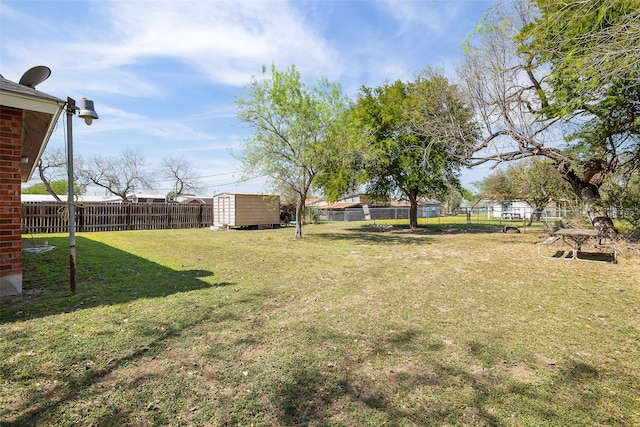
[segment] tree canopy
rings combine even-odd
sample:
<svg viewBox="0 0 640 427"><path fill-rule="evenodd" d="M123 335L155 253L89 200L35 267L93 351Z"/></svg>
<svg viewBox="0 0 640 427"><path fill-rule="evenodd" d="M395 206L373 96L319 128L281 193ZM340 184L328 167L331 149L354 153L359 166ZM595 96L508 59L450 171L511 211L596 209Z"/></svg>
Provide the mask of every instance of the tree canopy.
<svg viewBox="0 0 640 427"><path fill-rule="evenodd" d="M327 156L337 156L344 136L342 122L343 114L350 108L350 101L344 96L340 85L321 78L311 88L304 84L298 71L293 65L284 71L279 71L272 65L270 78L264 66L262 78L253 77L245 96L236 100L238 118L251 126L252 133L245 143L239 158L243 163L247 176L267 176L273 189L296 194L296 227L295 238L301 238L303 217L307 195L317 176L328 163Z"/></svg>
<svg viewBox="0 0 640 427"><path fill-rule="evenodd" d="M532 211L529 223L535 220L539 220L544 208L551 202L558 202L570 195L570 188L558 172L551 161L547 159L531 158L523 161L511 164L505 169L494 172L483 180L481 187L484 195L498 201L523 201L531 206Z"/></svg>
<svg viewBox="0 0 640 427"><path fill-rule="evenodd" d="M613 86L621 86L636 93L640 82L637 78L640 74L640 0L571 0L567 1L545 0L533 0L539 11L538 15L524 26L518 37L521 52L537 57L540 61L552 65L550 82L554 88L553 96L555 100L569 110L581 109L597 100L610 96L609 89Z"/></svg>
<svg viewBox="0 0 640 427"><path fill-rule="evenodd" d="M417 227L417 212L418 200L423 197L442 198L453 190L460 188L458 177L461 165L460 159L465 146L476 134L471 112L456 86L450 84L442 75L428 70L410 82L399 81L374 88L362 87L350 116L351 121L362 128L359 149L352 149L347 152L352 157L341 157L339 165L333 165L322 178L327 187L337 194L364 183L368 194L384 199L400 194L410 201L410 224L412 228Z"/></svg>
<svg viewBox="0 0 640 427"><path fill-rule="evenodd" d="M60 148L52 150L47 150L38 162L37 167L41 183L33 185L23 190L23 194L50 194L56 201L61 201L59 195L68 193L67 166L67 161L66 152ZM76 190L82 191L83 186L75 184Z"/></svg>
<svg viewBox="0 0 640 427"><path fill-rule="evenodd" d="M163 159L162 164L162 174L165 179L171 182L172 188L167 197L169 199L188 194L197 191L199 188L198 180L194 169L190 161L183 156L173 155Z"/></svg>
<svg viewBox="0 0 640 427"><path fill-rule="evenodd" d="M606 177L625 167L638 167L638 120L638 91L621 75L601 73L596 85L592 68L582 67L588 51L606 51L605 43L610 26L602 25L601 16L612 22L625 14L613 11L619 4L628 9L638 2L617 2L605 0L590 2L571 0L557 3L544 0L538 1L542 10L536 8L535 3L521 0L500 3L488 15L477 36L470 44L469 52L460 69L460 75L483 124L483 139L470 158L470 164L475 165L489 161L501 162L539 156L550 159L584 205L593 225L606 234L617 234L598 190ZM620 58L632 58L639 42L632 37L629 48ZM588 3L595 3L599 6L590 13L580 8ZM565 46L563 28L570 34Z"/></svg>
<svg viewBox="0 0 640 427"><path fill-rule="evenodd" d="M68 181L65 179L60 179L44 182L36 183L22 189L22 194L40 194L38 195L50 194L60 202L58 195L67 194L68 190ZM83 194L87 188L78 184L74 184L74 194Z"/></svg>
<svg viewBox="0 0 640 427"><path fill-rule="evenodd" d="M558 117L569 121L574 125L566 137L575 156L588 161L599 168L594 177L600 185L606 176L620 171L624 173L640 169L640 56L640 0L605 0L556 2L548 0L534 0L539 9L539 15L523 27L517 37L521 54L550 66L548 104L543 112L549 116Z"/></svg>

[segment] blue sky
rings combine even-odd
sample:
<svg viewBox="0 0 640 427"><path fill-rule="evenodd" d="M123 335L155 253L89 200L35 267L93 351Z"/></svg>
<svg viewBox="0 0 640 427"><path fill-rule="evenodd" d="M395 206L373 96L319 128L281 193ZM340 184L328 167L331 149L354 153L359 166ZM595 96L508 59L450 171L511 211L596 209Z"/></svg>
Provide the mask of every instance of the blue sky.
<svg viewBox="0 0 640 427"><path fill-rule="evenodd" d="M494 1L477 0L319 1L192 1L126 0L10 1L0 0L0 75L17 82L25 71L36 64L51 67L52 76L37 89L62 99L86 97L93 100L100 118L88 128L79 118L74 120L74 153L88 159L95 154L116 155L128 149L139 150L151 168L158 170L163 158L182 154L195 167L204 196L226 191L243 192L261 192L267 189L260 178L241 183L240 163L234 158L251 130L236 119L235 99L241 96L252 75L260 75L262 66L274 63L281 71L294 63L305 81L311 85L321 76L341 83L345 93L353 99L361 85L373 87L398 79L407 80L429 66L443 70L450 78L455 79L455 66L462 56L462 42ZM61 120L49 143L49 148L64 147L64 127ZM483 169L463 172L462 180L465 185L482 178L488 171ZM158 180L156 191L163 194L170 190L170 182Z"/></svg>

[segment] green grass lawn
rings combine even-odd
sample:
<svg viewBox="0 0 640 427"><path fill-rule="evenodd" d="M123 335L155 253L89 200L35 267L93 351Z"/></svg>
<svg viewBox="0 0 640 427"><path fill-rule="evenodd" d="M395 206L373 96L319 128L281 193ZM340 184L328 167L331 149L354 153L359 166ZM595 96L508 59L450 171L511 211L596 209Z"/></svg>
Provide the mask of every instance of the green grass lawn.
<svg viewBox="0 0 640 427"><path fill-rule="evenodd" d="M378 224L332 224L304 226L304 239L294 242L292 229L216 232L206 229L90 233L77 235L78 293L69 294L67 238L63 235L34 236L37 243L46 240L58 248L42 255L24 254L24 301L1 307L0 323L0 426L146 426L167 425L190 426L373 426L484 425L507 426L627 426L640 425L640 263L638 258L624 253L617 264L539 258L534 243L545 239L539 226L520 234L501 234L495 225L456 226L434 221L418 231Z"/></svg>

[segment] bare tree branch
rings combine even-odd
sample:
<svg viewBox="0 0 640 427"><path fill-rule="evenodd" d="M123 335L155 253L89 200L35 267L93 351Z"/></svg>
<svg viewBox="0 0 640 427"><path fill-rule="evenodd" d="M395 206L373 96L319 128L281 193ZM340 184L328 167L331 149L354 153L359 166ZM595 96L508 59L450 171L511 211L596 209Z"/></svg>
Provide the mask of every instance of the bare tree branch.
<svg viewBox="0 0 640 427"><path fill-rule="evenodd" d="M171 193L176 197L199 191L199 186L197 177L192 165L184 156L170 156L162 160L163 177L172 182L172 188Z"/></svg>
<svg viewBox="0 0 640 427"><path fill-rule="evenodd" d="M109 193L118 196L125 202L128 196L134 192L135 188L148 189L153 188L153 173L146 168L146 160L139 152L128 150L116 156L95 156L88 162L83 164L79 172L79 176L86 181L104 189Z"/></svg>
<svg viewBox="0 0 640 427"><path fill-rule="evenodd" d="M51 183L53 180L66 178L64 174L67 162L66 155L63 149L54 149L56 150L46 151L37 164L39 176L46 190L55 200L60 202L61 200L54 190L52 188Z"/></svg>

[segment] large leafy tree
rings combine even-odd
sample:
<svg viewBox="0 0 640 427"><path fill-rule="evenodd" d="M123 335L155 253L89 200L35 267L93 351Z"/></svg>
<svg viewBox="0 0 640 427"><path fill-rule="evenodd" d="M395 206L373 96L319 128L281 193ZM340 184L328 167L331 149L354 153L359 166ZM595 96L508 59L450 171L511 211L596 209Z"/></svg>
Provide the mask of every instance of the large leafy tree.
<svg viewBox="0 0 640 427"><path fill-rule="evenodd" d="M472 114L456 86L450 84L442 75L428 70L411 82L398 81L375 88L362 87L351 120L362 126L369 137L360 139L362 145L360 150L351 150L356 157L336 168L332 168L331 173L337 182L352 182L355 178L366 184L368 194L380 197L388 197L399 193L410 200L410 226L416 229L418 200L423 197L443 198L452 191L460 188L459 179L460 159L466 143L474 139L476 132ZM343 191L349 186L342 186Z"/></svg>
<svg viewBox="0 0 640 427"><path fill-rule="evenodd" d="M552 162L546 159L532 158L527 160L511 164L506 169L497 171L487 177L482 183L483 194L497 201L522 201L527 203L532 209L529 225L535 220L539 220L544 208L552 201L558 202L570 195L570 188L558 172Z"/></svg>
<svg viewBox="0 0 640 427"><path fill-rule="evenodd" d="M572 78L564 79L568 72L544 43L539 43L535 39L549 36L537 24L558 16L551 5L547 15L538 10L533 3L522 0L501 3L488 15L460 70L460 75L483 123L483 139L469 162L473 165L490 161L501 162L539 156L552 160L557 169L583 203L592 224L603 233L613 235L617 233L603 203L599 190L606 177L623 167L630 167L638 157L638 89L625 85L613 75L603 81L607 83L597 90L588 90L592 85L581 87L580 83L590 81L590 70L583 71L575 61ZM583 38L576 38L570 52L578 52L577 47L594 46L594 40L600 38L602 27L594 23ZM591 2L573 1L558 2L563 11L569 10L568 4ZM551 2L539 2L547 6Z"/></svg>
<svg viewBox="0 0 640 427"><path fill-rule="evenodd" d="M552 96L557 105L569 111L584 109L611 96L610 90L614 86L622 87L635 93L636 102L640 71L640 0L563 0L533 0L539 11L539 15L524 26L517 39L520 44L521 52L534 56L552 66L550 81L554 89Z"/></svg>
<svg viewBox="0 0 640 427"><path fill-rule="evenodd" d="M594 181L599 185L605 182L608 176L631 176L640 169L640 0L602 0L584 1L574 0L559 2L548 0L533 0L539 10L539 15L523 27L517 37L521 54L550 65L549 86L549 104L543 112L549 116L570 119L573 123L580 122L568 137L573 154L594 170Z"/></svg>
<svg viewBox="0 0 640 427"><path fill-rule="evenodd" d="M45 182L36 183L22 189L22 194L36 194L40 195L49 194L53 196L57 201L61 201L58 195L61 194L67 194L68 190L68 181L64 179L60 179L56 180L52 180ZM86 189L85 187L74 183L74 194L83 194Z"/></svg>
<svg viewBox="0 0 640 427"><path fill-rule="evenodd" d="M302 223L307 195L319 173L327 167L328 157L336 156L345 137L342 115L350 108L350 101L344 96L340 85L323 79L318 80L315 85L310 87L304 84L298 71L293 65L284 71L279 71L272 64L270 77L264 67L261 78L253 77L245 96L236 100L238 118L252 127L252 133L244 145L240 158L247 174L268 177L274 190L289 194L293 192L296 196L296 220L295 239L302 238Z"/></svg>

